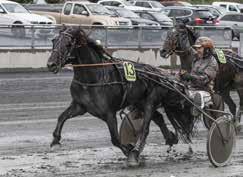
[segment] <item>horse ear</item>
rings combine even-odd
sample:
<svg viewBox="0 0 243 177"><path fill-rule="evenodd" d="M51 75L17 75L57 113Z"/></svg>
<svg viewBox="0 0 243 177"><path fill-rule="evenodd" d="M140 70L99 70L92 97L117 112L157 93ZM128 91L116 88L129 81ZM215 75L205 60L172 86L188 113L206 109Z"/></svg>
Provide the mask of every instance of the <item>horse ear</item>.
<svg viewBox="0 0 243 177"><path fill-rule="evenodd" d="M63 24L59 32L60 33L64 32L67 28L65 24Z"/></svg>

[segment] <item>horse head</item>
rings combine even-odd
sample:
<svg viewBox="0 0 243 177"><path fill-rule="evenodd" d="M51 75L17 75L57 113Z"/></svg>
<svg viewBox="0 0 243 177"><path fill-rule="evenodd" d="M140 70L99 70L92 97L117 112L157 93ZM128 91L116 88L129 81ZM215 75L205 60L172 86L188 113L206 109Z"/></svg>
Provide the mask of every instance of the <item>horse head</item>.
<svg viewBox="0 0 243 177"><path fill-rule="evenodd" d="M87 38L88 38L85 32L79 27L71 27L67 28L65 26L62 30L61 28L59 35L52 40L53 46L51 55L48 60L47 65L48 68L50 72L56 73L60 71L62 67L63 67L67 64L69 64L73 61L71 60L74 56L75 58L74 53L75 49L79 48L79 47L87 45Z"/></svg>
<svg viewBox="0 0 243 177"><path fill-rule="evenodd" d="M188 27L183 24L177 24L176 27L172 28L169 32L168 30L167 36L163 45L163 47L160 51L160 56L164 58L168 58L171 54L175 53L178 55L182 55L189 50L191 46L195 41L197 39L193 39L197 37L191 36L193 35L192 31L189 30Z"/></svg>
<svg viewBox="0 0 243 177"><path fill-rule="evenodd" d="M160 51L160 56L164 58L168 58L170 55L174 53L176 49L178 44L177 40L178 38L178 34L174 28L173 29L167 32L167 35L165 41L163 45L163 47Z"/></svg>

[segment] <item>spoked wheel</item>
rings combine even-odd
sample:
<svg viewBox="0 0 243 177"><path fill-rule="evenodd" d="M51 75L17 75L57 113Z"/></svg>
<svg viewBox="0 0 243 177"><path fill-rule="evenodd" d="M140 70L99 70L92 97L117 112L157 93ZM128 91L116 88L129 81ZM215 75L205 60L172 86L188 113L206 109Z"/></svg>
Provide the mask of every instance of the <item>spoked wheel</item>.
<svg viewBox="0 0 243 177"><path fill-rule="evenodd" d="M121 124L119 132L119 135L121 144L126 145L135 145L135 142L136 144L138 138L141 131L142 126L143 122L143 118L141 114L140 114L135 111L136 112L130 112L128 115L128 117L123 118Z"/></svg>
<svg viewBox="0 0 243 177"><path fill-rule="evenodd" d="M228 119L225 117L219 117L212 125L210 129L208 134L207 147L207 152L209 159L213 166L218 167L225 166L231 159L233 151L235 144L236 135L234 126L232 121Z"/></svg>

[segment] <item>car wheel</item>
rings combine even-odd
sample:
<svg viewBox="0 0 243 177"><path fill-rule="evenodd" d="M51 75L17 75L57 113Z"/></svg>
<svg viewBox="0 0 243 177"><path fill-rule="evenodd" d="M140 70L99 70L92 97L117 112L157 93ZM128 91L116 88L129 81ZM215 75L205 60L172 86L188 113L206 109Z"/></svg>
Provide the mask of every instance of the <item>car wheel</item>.
<svg viewBox="0 0 243 177"><path fill-rule="evenodd" d="M11 33L12 31L13 36L19 38L24 38L25 36L26 35L24 26L13 25L12 28ZM22 24L20 23L15 23L18 24Z"/></svg>

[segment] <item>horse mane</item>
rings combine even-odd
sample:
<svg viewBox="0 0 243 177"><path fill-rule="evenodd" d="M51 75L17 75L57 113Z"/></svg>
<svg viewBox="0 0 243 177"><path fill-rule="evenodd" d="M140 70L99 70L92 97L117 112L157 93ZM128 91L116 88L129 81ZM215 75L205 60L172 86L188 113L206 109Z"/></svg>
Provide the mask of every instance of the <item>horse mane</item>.
<svg viewBox="0 0 243 177"><path fill-rule="evenodd" d="M194 45L198 37L200 36L199 33L192 29L189 29L187 26L186 30L187 28L189 43L190 41L190 45Z"/></svg>

